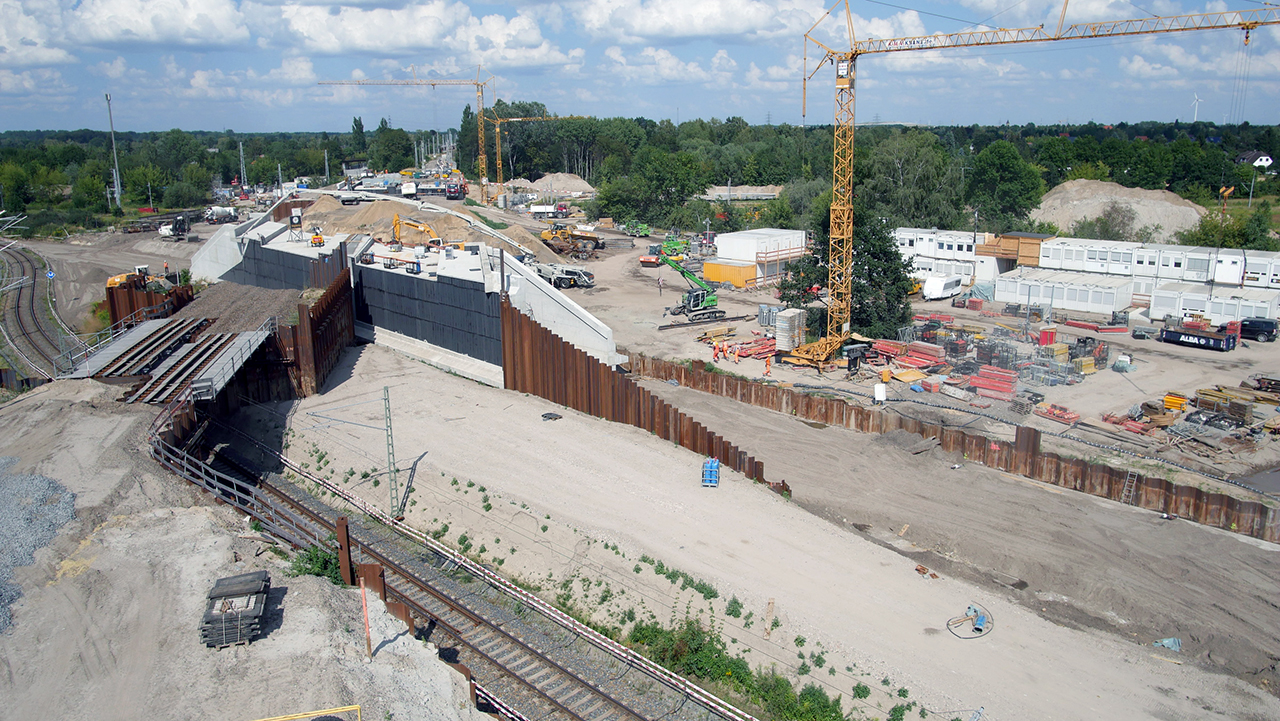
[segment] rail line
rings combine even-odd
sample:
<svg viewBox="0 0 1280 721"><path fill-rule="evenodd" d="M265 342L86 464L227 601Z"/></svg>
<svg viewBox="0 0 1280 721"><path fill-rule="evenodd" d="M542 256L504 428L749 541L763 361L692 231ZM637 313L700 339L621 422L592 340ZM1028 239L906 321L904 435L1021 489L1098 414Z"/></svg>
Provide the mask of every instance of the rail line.
<svg viewBox="0 0 1280 721"><path fill-rule="evenodd" d="M314 477L270 447L219 421L203 420L186 435L188 445L204 443L208 432L227 433L266 452L271 461L344 501L364 517L352 517L347 524L351 561L381 565L387 599L404 604L417 616L429 621L428 632L451 638L450 652L469 669L478 695L505 717L518 721L550 719L568 721L756 721L750 716L684 679L598 633L476 563L403 524L328 481ZM175 413L190 401L185 392L167 406L150 429L152 454L162 465L258 518L268 530L296 544L330 546L341 513L276 475L264 477L236 455L215 453L202 460L189 448L177 449L162 438Z"/></svg>
<svg viewBox="0 0 1280 721"><path fill-rule="evenodd" d="M7 266L17 268L18 276L30 279L31 283L25 283L12 290L4 310L4 324L6 328L6 338L15 351L37 374L50 379L58 372L59 360L62 355L60 328L50 329L47 313L40 312L40 296L48 297L49 289L48 280L25 249L18 247L9 247L0 252Z"/></svg>

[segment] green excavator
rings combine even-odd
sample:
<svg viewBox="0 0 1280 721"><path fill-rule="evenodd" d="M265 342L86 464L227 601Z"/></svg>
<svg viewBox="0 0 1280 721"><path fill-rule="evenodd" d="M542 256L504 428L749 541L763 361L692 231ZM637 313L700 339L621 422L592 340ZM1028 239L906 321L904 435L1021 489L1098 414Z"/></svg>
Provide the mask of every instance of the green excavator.
<svg viewBox="0 0 1280 721"><path fill-rule="evenodd" d="M716 291L699 277L679 264L665 253L661 253L658 257L660 262L669 266L679 273L690 285L690 289L682 295L680 304L666 310L665 315L686 315L690 322L720 319L726 317L726 312L717 308L718 302Z"/></svg>

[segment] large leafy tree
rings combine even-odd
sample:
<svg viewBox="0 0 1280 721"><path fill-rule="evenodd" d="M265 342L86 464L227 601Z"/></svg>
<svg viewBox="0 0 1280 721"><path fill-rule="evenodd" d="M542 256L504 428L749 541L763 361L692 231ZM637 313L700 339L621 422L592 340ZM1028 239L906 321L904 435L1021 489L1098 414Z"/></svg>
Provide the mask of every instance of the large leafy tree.
<svg viewBox="0 0 1280 721"><path fill-rule="evenodd" d="M958 221L960 214L960 166L950 158L934 134L913 130L906 133L894 133L871 149L867 162L866 180L859 186L858 195L870 210L898 226L950 228Z"/></svg>
<svg viewBox="0 0 1280 721"><path fill-rule="evenodd" d="M1025 222L1031 210L1037 207L1045 190L1044 182L1034 166L1022 158L1014 144L1004 140L997 140L986 147L974 157L974 167L966 186L966 199L972 207L978 210L982 226L989 230L1003 231Z"/></svg>
<svg viewBox="0 0 1280 721"><path fill-rule="evenodd" d="M413 165L413 142L409 135L402 129L390 127L388 122L384 117L375 132L369 151L369 163L373 168L396 171Z"/></svg>
<svg viewBox="0 0 1280 721"><path fill-rule="evenodd" d="M367 148L367 141L361 116L353 118L349 150L354 154L361 154L366 152Z"/></svg>
<svg viewBox="0 0 1280 721"><path fill-rule="evenodd" d="M908 297L911 288L910 263L899 252L890 225L860 203L856 203L854 211L853 256L851 268L850 330L866 336L880 338L895 338L897 329L909 323L912 313ZM819 336L826 332L827 307L815 302L811 287L828 287L829 213L816 216L810 253L788 266L790 275L780 286L781 298L788 307L809 307L808 326L812 335ZM828 192L815 201L814 205L829 208L832 195Z"/></svg>

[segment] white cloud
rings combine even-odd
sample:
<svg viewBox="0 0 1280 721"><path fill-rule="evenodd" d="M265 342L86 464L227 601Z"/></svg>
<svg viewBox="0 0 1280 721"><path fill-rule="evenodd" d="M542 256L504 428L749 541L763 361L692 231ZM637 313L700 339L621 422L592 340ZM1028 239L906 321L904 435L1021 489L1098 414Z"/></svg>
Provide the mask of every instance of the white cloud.
<svg viewBox="0 0 1280 721"><path fill-rule="evenodd" d="M74 41L97 46L136 45L140 44L165 46L218 47L240 44L249 39L249 32L242 15L234 0L85 0L66 17L68 37Z"/></svg>
<svg viewBox="0 0 1280 721"><path fill-rule="evenodd" d="M711 79L711 75L696 62L685 62L666 49L646 47L638 55L628 59L622 49L617 46L611 46L605 50L605 56L614 64L605 70L609 76L619 78L634 84L651 85L662 83L679 83L704 82Z"/></svg>
<svg viewBox="0 0 1280 721"><path fill-rule="evenodd" d="M27 96L34 100L43 97L60 96L75 89L67 86L59 72L51 69L35 69L18 72L6 69L0 69L0 95L7 96Z"/></svg>
<svg viewBox="0 0 1280 721"><path fill-rule="evenodd" d="M60 23L60 12L56 5L48 7L49 3L36 0L0 0L0 66L13 67L67 63L77 59L64 48L51 46L52 36Z"/></svg>
<svg viewBox="0 0 1280 721"><path fill-rule="evenodd" d="M821 2L813 0L777 0L773 2L758 0L586 0L565 4L585 31L594 37L628 44L697 38L718 38L737 37L750 41L789 36L798 40L825 10Z"/></svg>
<svg viewBox="0 0 1280 721"><path fill-rule="evenodd" d="M304 57L283 58L281 66L272 70L262 77L263 80L291 85L313 85L317 80L312 61ZM251 68L248 72L248 77L252 79L257 77Z"/></svg>
<svg viewBox="0 0 1280 721"><path fill-rule="evenodd" d="M1149 62L1140 55L1135 55L1131 57L1122 57L1119 62L1119 66L1125 74L1142 79L1177 77L1179 73L1176 68L1156 63Z"/></svg>
<svg viewBox="0 0 1280 721"><path fill-rule="evenodd" d="M291 44L299 43L311 53L338 54L358 52L395 57L421 51L442 51L463 56L462 66L478 64L494 67L533 67L578 62L584 54L581 49L563 50L546 38L532 14L519 13L510 18L495 13L477 18L465 3L445 0L431 0L402 7L329 7L289 4L278 9L285 27L277 36L278 40Z"/></svg>

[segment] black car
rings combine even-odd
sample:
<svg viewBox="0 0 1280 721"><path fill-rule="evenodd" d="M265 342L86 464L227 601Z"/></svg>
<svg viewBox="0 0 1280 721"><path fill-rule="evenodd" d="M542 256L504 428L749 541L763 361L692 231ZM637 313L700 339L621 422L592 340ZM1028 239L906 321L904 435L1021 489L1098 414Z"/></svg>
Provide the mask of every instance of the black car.
<svg viewBox="0 0 1280 721"><path fill-rule="evenodd" d="M1261 342L1274 342L1280 334L1280 322L1274 319L1258 318L1248 318L1241 321L1241 328L1240 333L1241 337L1255 340ZM1219 330L1225 330L1225 323Z"/></svg>

